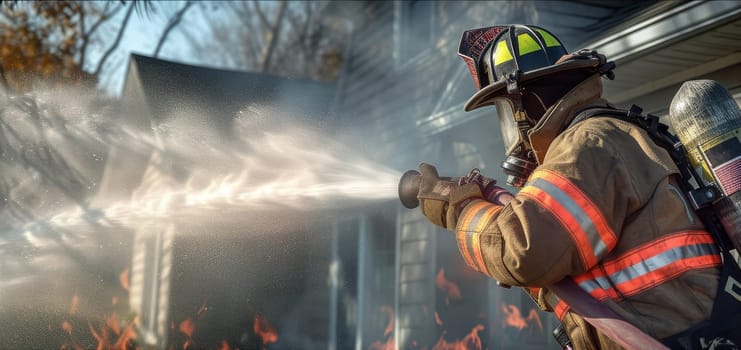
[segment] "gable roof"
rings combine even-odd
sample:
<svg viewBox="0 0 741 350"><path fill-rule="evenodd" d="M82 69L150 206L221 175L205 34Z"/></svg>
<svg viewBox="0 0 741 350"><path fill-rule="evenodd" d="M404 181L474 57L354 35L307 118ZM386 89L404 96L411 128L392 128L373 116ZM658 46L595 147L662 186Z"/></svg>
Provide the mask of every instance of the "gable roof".
<svg viewBox="0 0 741 350"><path fill-rule="evenodd" d="M130 61L122 98L124 103L145 104L151 115L152 120L160 121L176 117L178 112L186 110L199 112L219 127L228 127L236 114L244 107L250 105L267 105L291 112L298 112L315 118L327 116L334 94L334 84L282 77L270 74L218 69L173 62L140 55L132 54Z"/></svg>

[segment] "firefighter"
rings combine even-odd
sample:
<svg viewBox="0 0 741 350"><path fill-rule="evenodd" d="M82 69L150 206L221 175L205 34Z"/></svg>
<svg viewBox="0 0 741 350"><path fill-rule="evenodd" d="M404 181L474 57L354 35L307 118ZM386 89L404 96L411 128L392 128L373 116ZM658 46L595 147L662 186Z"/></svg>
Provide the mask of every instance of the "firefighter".
<svg viewBox="0 0 741 350"><path fill-rule="evenodd" d="M601 76L612 77L613 64L595 51L583 50L569 54L556 36L542 28L530 25L512 25L465 32L461 45L474 50L468 62L478 90L465 105L465 111L495 105L508 158L503 165L509 184L521 188L515 196L475 172L456 183L440 178L432 165L420 165L421 181L418 196L423 213L431 222L454 232L461 254L469 266L507 285L524 287L543 310L555 312L575 349L611 349L621 347L587 323L544 287L568 277L607 307L646 333L675 347L682 342L673 337L709 319L717 289L721 259L714 241L679 189L678 169L666 151L655 144L643 129L623 120L598 116L574 123L574 117L591 107L612 107L602 96Z"/></svg>

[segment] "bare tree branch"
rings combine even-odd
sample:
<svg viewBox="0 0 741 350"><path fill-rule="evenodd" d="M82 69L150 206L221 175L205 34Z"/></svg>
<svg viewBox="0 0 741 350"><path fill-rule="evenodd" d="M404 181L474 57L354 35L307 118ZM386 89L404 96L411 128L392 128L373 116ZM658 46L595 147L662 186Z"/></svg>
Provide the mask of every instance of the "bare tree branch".
<svg viewBox="0 0 741 350"><path fill-rule="evenodd" d="M287 1L282 1L276 17L274 24L271 29L269 33L270 36L268 44L264 48L262 56L262 65L261 72L267 72L270 66L271 60L281 32L282 26L280 25L284 17L287 6Z"/></svg>
<svg viewBox="0 0 741 350"><path fill-rule="evenodd" d="M80 56L79 61L80 69L84 69L85 55L85 51L88 43L88 39L85 33L85 13L84 8L80 12L79 16L80 36L82 41L79 52ZM80 4L81 8L85 4Z"/></svg>
<svg viewBox="0 0 741 350"><path fill-rule="evenodd" d="M9 83L8 82L5 75L5 72L2 66L2 63L0 63L0 82L4 88L6 92L13 92L13 90Z"/></svg>
<svg viewBox="0 0 741 350"><path fill-rule="evenodd" d="M118 46L124 33L127 26L128 22L135 7L134 4L130 5L117 35L114 42L111 46L104 54L101 59L98 63L98 65L93 74L96 76L98 76L102 69L106 61L112 53Z"/></svg>
<svg viewBox="0 0 741 350"><path fill-rule="evenodd" d="M254 3L255 11L258 15L260 19L262 26L266 28L271 28L271 24L270 23L267 19L264 12L262 10L259 5L259 2L256 0L252 0L253 5Z"/></svg>
<svg viewBox="0 0 741 350"><path fill-rule="evenodd" d="M5 11L5 8L1 8L3 9L0 9L0 15L2 15L9 23L15 27L16 25L17 27L18 22L16 17L9 14ZM12 9L9 9L9 11L12 11Z"/></svg>
<svg viewBox="0 0 741 350"><path fill-rule="evenodd" d="M97 31L98 27L103 23L114 16L123 6L117 6L109 12L110 4L113 2L106 2L106 3L101 15L95 23L94 22L86 33L84 27L84 21L85 20L81 19L81 31L82 43L80 49L80 67L84 68L87 47L90 41L90 36Z"/></svg>
<svg viewBox="0 0 741 350"><path fill-rule="evenodd" d="M158 57L160 51L166 39L171 31L180 23L185 12L193 5L193 1L186 1L185 5L170 19L168 24L158 42L156 48L154 52L153 57Z"/></svg>
<svg viewBox="0 0 741 350"><path fill-rule="evenodd" d="M253 35L245 36L247 46L245 49L245 59L249 62L259 62L262 44L264 35ZM266 27L262 25L256 28L250 16L250 3L240 3L244 5L241 9L235 9L236 13L242 20L242 22L248 33L257 33L264 32ZM255 2L254 6L258 9L254 11L260 11L259 7Z"/></svg>

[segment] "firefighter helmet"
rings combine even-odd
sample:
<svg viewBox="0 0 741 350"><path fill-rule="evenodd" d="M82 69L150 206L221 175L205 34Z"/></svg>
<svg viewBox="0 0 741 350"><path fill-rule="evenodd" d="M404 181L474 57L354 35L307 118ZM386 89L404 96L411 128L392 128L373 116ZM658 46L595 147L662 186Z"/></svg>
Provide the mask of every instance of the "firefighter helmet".
<svg viewBox="0 0 741 350"><path fill-rule="evenodd" d="M511 25L500 29L496 37L488 43L477 58L474 80L478 82L480 89L465 105L465 110L469 111L480 107L495 104L494 98L505 94L512 95L518 92L520 84L559 72L577 69L592 69L610 77L615 64L606 62L606 58L592 50L581 50L575 53L569 54L560 40L554 35L545 29L531 25Z"/></svg>

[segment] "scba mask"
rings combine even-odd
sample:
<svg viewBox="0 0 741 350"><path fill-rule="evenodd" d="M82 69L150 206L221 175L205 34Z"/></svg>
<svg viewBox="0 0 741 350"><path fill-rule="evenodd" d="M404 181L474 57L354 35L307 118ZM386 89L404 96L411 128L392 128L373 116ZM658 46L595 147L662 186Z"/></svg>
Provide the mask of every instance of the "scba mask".
<svg viewBox="0 0 741 350"><path fill-rule="evenodd" d="M498 119L507 158L501 165L504 172L507 176L506 183L511 186L518 188L524 186L528 178L537 165L536 161L530 146L525 132L532 127L531 122L523 111L517 112L512 101L508 98L504 97L497 97L493 101Z"/></svg>

